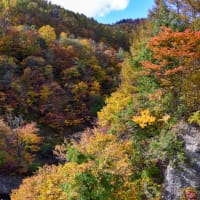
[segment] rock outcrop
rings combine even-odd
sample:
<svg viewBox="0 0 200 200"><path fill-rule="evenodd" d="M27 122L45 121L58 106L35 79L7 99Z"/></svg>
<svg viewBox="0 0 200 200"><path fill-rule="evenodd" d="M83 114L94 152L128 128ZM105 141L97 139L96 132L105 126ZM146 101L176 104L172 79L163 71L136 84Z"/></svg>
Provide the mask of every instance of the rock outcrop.
<svg viewBox="0 0 200 200"><path fill-rule="evenodd" d="M179 164L175 167L173 167L169 165L168 166L165 173L165 180L164 185L163 200L180 200L181 190L184 188L188 187L192 187L196 189L198 194L198 199L200 199L200 132L199 128L192 126L182 121L176 125L173 129L172 131L174 131L182 137L184 141L184 147L186 158L186 160L184 164Z"/></svg>

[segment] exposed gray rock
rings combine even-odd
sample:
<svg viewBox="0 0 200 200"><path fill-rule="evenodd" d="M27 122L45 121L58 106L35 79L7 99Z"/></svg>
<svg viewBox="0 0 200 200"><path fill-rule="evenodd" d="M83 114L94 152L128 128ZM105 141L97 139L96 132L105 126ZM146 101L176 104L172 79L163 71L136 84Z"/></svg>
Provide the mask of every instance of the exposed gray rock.
<svg viewBox="0 0 200 200"><path fill-rule="evenodd" d="M168 166L165 173L165 180L164 185L163 200L179 200L180 198L181 193L181 189L188 187L193 187L197 190L199 197L198 199L200 199L200 131L199 129L188 124L182 121L174 127L172 131L174 131L182 137L184 141L185 146L185 150L186 160L184 164L179 164L175 167L173 167L169 165Z"/></svg>

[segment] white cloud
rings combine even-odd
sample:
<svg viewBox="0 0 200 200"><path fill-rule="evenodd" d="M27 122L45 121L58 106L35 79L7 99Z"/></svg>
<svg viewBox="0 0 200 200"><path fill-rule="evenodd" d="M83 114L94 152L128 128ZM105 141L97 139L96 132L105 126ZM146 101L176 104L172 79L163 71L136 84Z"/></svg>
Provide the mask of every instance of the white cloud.
<svg viewBox="0 0 200 200"><path fill-rule="evenodd" d="M67 9L75 12L82 13L89 17L103 16L108 13L115 10L122 10L126 8L128 6L129 0L49 0L53 3L61 6Z"/></svg>

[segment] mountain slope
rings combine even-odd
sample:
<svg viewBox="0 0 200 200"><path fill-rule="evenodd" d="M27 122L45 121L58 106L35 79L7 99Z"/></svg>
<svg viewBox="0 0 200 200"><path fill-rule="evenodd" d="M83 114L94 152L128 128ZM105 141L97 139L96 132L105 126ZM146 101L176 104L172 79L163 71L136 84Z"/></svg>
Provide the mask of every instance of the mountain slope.
<svg viewBox="0 0 200 200"><path fill-rule="evenodd" d="M58 36L61 32L66 32L77 37L91 38L97 42L103 41L117 48L121 47L128 50L129 44L129 36L126 31L122 30L118 30L108 25L99 24L93 18L88 18L82 14L78 14L64 9L56 5L51 4L44 0L37 0L33 1L29 0L16 0L11 3L4 3L1 7L1 23L5 24L5 20L7 24L18 25L20 24L33 25L39 28L44 25L48 24L55 28L56 32ZM1 2L11 2L7 0ZM9 19L7 18L9 14Z"/></svg>

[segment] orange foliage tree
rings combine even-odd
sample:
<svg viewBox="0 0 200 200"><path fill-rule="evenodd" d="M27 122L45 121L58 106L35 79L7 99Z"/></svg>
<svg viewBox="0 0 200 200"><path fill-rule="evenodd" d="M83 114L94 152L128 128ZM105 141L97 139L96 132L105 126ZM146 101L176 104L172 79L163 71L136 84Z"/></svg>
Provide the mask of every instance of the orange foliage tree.
<svg viewBox="0 0 200 200"><path fill-rule="evenodd" d="M176 98L176 100L181 97L187 101L189 96L195 96L199 95L199 87L195 87L197 78L194 74L200 74L199 69L199 65L200 55L199 51L200 47L200 31L192 31L188 29L183 32L172 31L171 29L162 26L160 33L156 36L150 39L147 44L147 48L151 50L152 54L152 61L147 60L142 62L143 67L147 70L149 74L155 76L162 86L168 86L164 89L170 89L173 94ZM184 87L188 84L184 84L189 81L191 82L191 87ZM195 101L193 104L197 103L195 97Z"/></svg>
<svg viewBox="0 0 200 200"><path fill-rule="evenodd" d="M42 141L41 137L37 135L37 133L39 129L37 128L35 123L31 123L21 126L16 126L18 127L13 126L13 123L9 125L1 119L0 122L0 169L9 172L10 170L14 170L21 173L27 172L28 169L34 160L35 154L39 149L39 145Z"/></svg>
<svg viewBox="0 0 200 200"><path fill-rule="evenodd" d="M196 60L200 58L199 50L200 32L194 32L189 30L189 29L184 32L175 32L168 28L163 27L158 35L149 40L147 46L153 53L153 58L155 62L146 61L142 62L142 63L145 68L155 72L155 75L160 76L167 76L178 72L188 70L186 69L192 70L190 66L192 64L195 68L197 65Z"/></svg>

